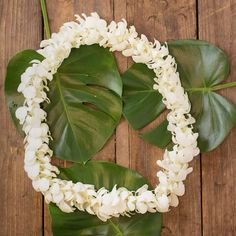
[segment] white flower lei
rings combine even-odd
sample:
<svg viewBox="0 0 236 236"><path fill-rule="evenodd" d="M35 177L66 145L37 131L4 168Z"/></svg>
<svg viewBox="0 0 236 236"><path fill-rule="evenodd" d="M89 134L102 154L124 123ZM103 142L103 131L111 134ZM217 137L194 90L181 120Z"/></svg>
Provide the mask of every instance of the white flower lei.
<svg viewBox="0 0 236 236"><path fill-rule="evenodd" d="M23 127L25 134L25 170L30 178L36 191L42 192L47 203L53 202L64 212L72 212L76 209L98 216L103 222L112 217L117 217L135 212L143 214L147 212L167 212L170 206L178 206L178 196L184 195L185 189L183 182L192 170L187 164L199 153L197 142L198 133L193 133L192 125L196 120L189 114L191 106L187 95L181 85L174 58L169 54L167 44L162 45L156 40L150 43L145 35L138 36L134 26L128 28L126 20L116 23L112 21L108 26L106 21L100 18L96 12L87 17L84 13L82 18L76 14L78 22L68 22L63 25L58 33L54 33L50 39L41 41L41 48L37 52L46 58L41 62L36 60L32 60L32 64L21 76L21 82L17 90L25 96L24 105L16 110L16 115ZM114 186L111 192L104 188L97 190L91 185L79 182L75 183L57 178L58 168L50 163L53 152L49 147L50 132L46 120L47 113L39 107L44 100L49 102L45 91L48 90L47 81L51 81L64 59L68 57L72 48L78 48L82 45L91 45L98 44L104 47L109 47L111 51L121 51L124 56L131 56L135 62L143 63L155 72L156 76L153 88L162 94L164 103L170 111L167 117L168 123L168 129L172 134L173 147L171 151L165 150L163 161L158 160L157 164L163 169L157 173L159 183L154 190L148 190L148 186L144 185L136 191L130 191L123 187Z"/></svg>

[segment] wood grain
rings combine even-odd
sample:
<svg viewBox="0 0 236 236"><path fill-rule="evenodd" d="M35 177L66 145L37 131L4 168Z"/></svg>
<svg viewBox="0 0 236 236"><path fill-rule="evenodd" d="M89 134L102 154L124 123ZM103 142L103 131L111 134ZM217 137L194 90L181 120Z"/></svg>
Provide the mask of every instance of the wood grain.
<svg viewBox="0 0 236 236"><path fill-rule="evenodd" d="M234 128L227 139L215 150L207 154L202 155L202 200L203 222L203 236L213 236L217 235L226 236L232 236L236 235L236 191L235 187L236 183L236 173L235 169L236 163L235 155L236 151L236 147L235 143L236 137L236 129ZM234 24L236 13L236 1L231 1L227 0L223 1L215 0L199 0L199 38L203 39L215 44L224 50L230 59L231 67L231 73L229 81L235 81L236 73L236 25ZM234 88L221 91L221 94L236 103L236 97L235 88Z"/></svg>
<svg viewBox="0 0 236 236"><path fill-rule="evenodd" d="M150 39L156 38L162 41L165 41L171 39L196 38L196 6L195 1L158 1L148 0L142 1L128 0L126 7L128 23L134 25L139 33L144 33ZM200 161L197 157L192 164L194 168L194 173L190 176L186 182L186 195L181 198L179 207L175 209L172 209L170 213L164 214L163 221L163 230L162 235L176 235L201 235L201 197L200 174ZM137 132L130 129L129 132L129 153L130 167L136 170L150 180L153 185L156 184L156 179L155 174L157 170L156 160L162 158L163 152L157 148L145 142L139 138Z"/></svg>
<svg viewBox="0 0 236 236"><path fill-rule="evenodd" d="M0 93L0 144L2 148L0 155L1 180L0 185L0 200L1 204L0 211L0 236L38 236L43 235L48 236L52 235L50 217L49 213L41 195L34 192L30 181L23 170L23 150L22 141L12 124L5 103L3 88L7 62L16 52L25 48L37 48L43 36L42 22L39 1L15 0L0 0L0 7ZM89 13L96 11L108 21L126 18L129 24L134 24L138 32L146 34L150 40L154 38L164 41L171 39L196 38L207 40L224 49L230 58L232 71L229 80L235 80L236 74L236 44L236 26L234 22L236 14L236 0L118 0L48 0L47 5L51 30L55 33L63 23L74 19L73 14ZM196 158L192 164L194 171L186 182L186 194L181 198L179 207L164 215L162 236L216 236L236 236L236 192L235 188L236 178L234 153L236 153L236 129L233 129L226 141L214 151ZM156 159L162 158L162 151L145 142L138 137L138 132L133 130L123 118L115 133L104 148L94 158L112 161L136 170L147 178L154 186L156 182L155 174L157 170ZM132 62L118 53L114 53L121 73L125 71ZM236 94L234 88L220 92L225 96L236 103ZM67 166L66 161L54 160L57 164ZM160 121L154 121L149 128Z"/></svg>
<svg viewBox="0 0 236 236"><path fill-rule="evenodd" d="M73 1L63 1L65 0L51 1L51 0L46 2L46 3L48 14L50 28L52 33L55 32L59 31L59 29L62 25L64 23L73 20L74 12L74 6ZM46 236L50 236L52 235L51 228L51 219L50 214L48 209L48 205L44 202L44 211L43 209L44 215L44 235ZM66 161L54 158L52 162L56 165L65 166L67 165Z"/></svg>
<svg viewBox="0 0 236 236"><path fill-rule="evenodd" d="M92 12L96 11L99 12L99 15L108 21L111 21L113 18L113 1L107 0L100 1L96 0L84 1L70 1L62 0L58 1L54 0L47 2L47 7L49 15L49 20L52 33L53 32L58 32L59 28L63 23L74 19L74 14L80 14L84 13L88 15ZM106 145L99 153L95 155L94 159L99 160L115 161L115 133L109 140ZM51 226L50 217L46 203L44 213L45 217L44 218L44 231L45 235L51 235ZM55 5L57 6L55 9Z"/></svg>
<svg viewBox="0 0 236 236"><path fill-rule="evenodd" d="M127 121L122 117L121 121L116 130L116 163L123 166L128 167L130 166L130 157L129 148L130 143L129 130L130 128ZM114 20L117 21L117 22L127 18L127 4L126 0L122 0L118 1L114 1ZM120 71L120 73L122 73L127 69L128 65L128 59L123 56L118 52L119 53L115 53L116 58Z"/></svg>
<svg viewBox="0 0 236 236"><path fill-rule="evenodd" d="M0 76L0 125L0 143L1 147L0 158L0 177L1 181L0 188L0 236L11 236L16 235L23 236L42 235L42 196L34 191L31 183L23 169L23 139L18 134L12 123L10 116L5 104L5 100L3 92L6 67L9 60L16 52L28 48L36 48L41 38L42 29L41 26L41 15L38 1L16 0L11 0L7 1L0 1Z"/></svg>

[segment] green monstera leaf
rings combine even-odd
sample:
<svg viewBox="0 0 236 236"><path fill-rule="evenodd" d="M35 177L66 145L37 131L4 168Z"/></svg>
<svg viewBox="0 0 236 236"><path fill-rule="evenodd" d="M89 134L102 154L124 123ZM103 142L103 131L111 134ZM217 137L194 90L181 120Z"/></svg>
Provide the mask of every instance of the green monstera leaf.
<svg viewBox="0 0 236 236"><path fill-rule="evenodd" d="M22 73L26 70L26 68L30 66L30 62L35 59L39 60L43 60L43 56L39 54L36 51L28 49L30 50L25 50L15 55L10 61L7 67L7 73L5 83L5 92L7 104L8 107L14 124L19 132L23 135L22 127L19 123L18 119L16 118L15 113L16 109L23 104L24 100L24 98L21 93L18 93L17 90L18 87L20 82L20 77Z"/></svg>
<svg viewBox="0 0 236 236"><path fill-rule="evenodd" d="M121 97L122 91L122 82L113 55L106 49L102 48L97 45L91 46L83 46L78 49L72 49L69 57L65 59L55 75L53 80L49 85L50 91L48 95L51 103L42 105L48 114L48 122L53 139L52 146L55 155L62 159L78 162L87 160L102 148L115 129L120 119L122 112L122 101ZM29 62L33 59L43 59L36 51L28 50L19 53L9 62L5 85L5 91L7 99L7 103L14 121L16 108L22 105L23 101L22 95L18 94L16 90L20 80L20 76L29 65ZM21 129L16 121L17 129Z"/></svg>
<svg viewBox="0 0 236 236"><path fill-rule="evenodd" d="M153 83L154 85L153 78L155 77L155 73L151 70L147 68L144 64L136 63L131 66L123 75L122 77L124 85L124 92L123 96L124 102L124 107L123 111L124 115L128 120L134 129L139 129L143 127L149 123L157 117L166 108L162 102L162 96L157 91L153 89Z"/></svg>
<svg viewBox="0 0 236 236"><path fill-rule="evenodd" d="M59 208L52 204L49 207L52 219L52 230L54 236L79 236L84 235L91 236L89 235L116 236L144 236L142 235L156 236L160 235L161 229L161 214L157 213L148 213L144 215L138 214L134 215L131 217L122 217L109 219L107 222L103 222L96 217L85 212L76 211L72 213L64 213ZM104 187L111 190L114 185L125 187L130 190L135 190L148 182L135 171L122 167L113 163L101 161L90 161L85 164L76 164L69 168L60 168L61 173L60 176L63 179L69 179L75 182L79 181L90 184L94 184L97 189Z"/></svg>
<svg viewBox="0 0 236 236"><path fill-rule="evenodd" d="M194 40L181 40L177 41L172 41L168 42L170 54L175 56L182 84L189 96L192 106L191 114L196 118L195 128L199 133L198 144L202 152L210 151L218 146L226 137L236 122L236 109L234 105L223 97L215 92L215 91L228 86L232 86L232 84L219 84L226 79L229 73L229 63L225 53L215 46L204 41ZM133 128L138 129L145 126L158 117L160 113L164 110L158 91L152 90L154 74L143 64L134 64L123 74L124 92L124 114L127 119ZM141 135L144 139L157 146L163 148L167 146L171 141L171 134L166 130L167 122L165 119L160 125L149 131ZM147 101L144 106L143 101ZM132 83L128 80L133 80Z"/></svg>

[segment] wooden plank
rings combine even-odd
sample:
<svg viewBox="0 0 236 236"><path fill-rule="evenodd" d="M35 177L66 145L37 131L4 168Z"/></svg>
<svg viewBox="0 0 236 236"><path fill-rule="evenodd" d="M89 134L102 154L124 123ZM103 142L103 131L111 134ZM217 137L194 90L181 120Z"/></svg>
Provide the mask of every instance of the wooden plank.
<svg viewBox="0 0 236 236"><path fill-rule="evenodd" d="M73 1L57 1L57 7L55 10L55 2L49 0L48 5L49 15L52 31L58 30L59 26L64 22L72 18L73 13L89 13L92 11L98 11L101 16L107 19L111 20L113 16L113 8L115 9L114 16L117 21L122 17L127 17L130 24L135 24L140 32L147 34L150 38L155 36L163 41L168 38L195 37L195 6L193 2L187 3L183 0L183 7L178 8L172 4L170 8L167 1L160 2L153 5L153 1L141 1L137 2L133 1L119 1L119 4L114 0L114 8L112 1L88 1L85 5L83 1L73 3ZM137 137L137 133L130 130L126 122L123 121L117 130L116 147L117 162L126 166L130 165L132 168L136 169L150 179L152 183L155 183L154 173L156 172L155 163L156 155L160 156L162 152L144 142ZM200 225L199 220L200 213L196 214L196 209L199 205L200 201L198 190L195 194L191 191L188 195L187 193L184 200L188 207L180 206L182 210L176 209L166 216L164 220L164 230L163 235L173 233L177 235L190 233L194 235L198 235ZM104 158L110 160L115 160L115 145L113 137L107 146L100 153L97 158ZM195 164L196 170L189 181L189 185L195 182L194 190L200 189L199 185L200 181L199 174L199 161L197 160ZM51 235L48 215L45 209L45 235ZM127 61L118 55L117 59L122 72L127 66ZM186 219L186 223L190 223L191 231L182 226L181 219ZM177 13L177 22L172 14L173 10ZM156 35L155 30L159 28L162 33ZM159 14L164 9L166 14ZM140 18L140 12L145 14ZM165 21L165 27L160 23ZM149 168L150 166L154 167L150 172ZM192 205L192 199L197 201ZM187 9L188 15L184 15ZM176 31L175 27L180 27ZM60 18L56 17L60 14Z"/></svg>
<svg viewBox="0 0 236 236"><path fill-rule="evenodd" d="M129 127L128 122L124 119L126 118L122 117L121 121L116 130L116 163L123 166L128 167L130 166L130 162L129 143ZM125 20L127 17L127 4L126 0L121 0L119 1L114 1L114 20L117 22L124 18ZM119 53L115 53L117 62L120 70L120 73L122 73L127 69L128 65L128 60L122 54L118 52Z"/></svg>
<svg viewBox="0 0 236 236"><path fill-rule="evenodd" d="M62 0L56 1L57 0L53 1L49 0L51 1L46 1L47 10L48 14L50 29L51 29L51 33L56 32L58 32L63 23L70 21L74 19L74 2L72 1L66 1ZM50 236L52 235L51 228L51 219L50 214L48 210L48 206L44 201L44 235L46 236ZM53 164L55 165L62 166L66 166L66 162L62 160L54 158L53 160Z"/></svg>
<svg viewBox="0 0 236 236"><path fill-rule="evenodd" d="M196 5L194 0L170 1L159 1L147 0L143 1L127 0L125 5L124 0L119 7L123 6L122 10L115 5L115 10L123 16L126 11L126 17L129 24L134 24L138 32L147 35L149 39L156 38L163 41L169 39L196 38ZM170 213L164 214L162 235L176 235L174 236L183 235L201 235L201 198L200 175L200 161L198 157L193 161L194 173L190 175L190 176L186 182L186 195L180 199L180 203L179 207L170 211ZM155 173L157 172L156 160L162 157L163 152L155 147L145 142L138 137L138 133L130 128L124 123L116 140L117 146L120 144L121 151L117 147L117 162L127 165L136 170L149 179L152 184L155 185L156 181ZM123 137L129 133L129 137ZM121 148L124 142L126 145Z"/></svg>
<svg viewBox="0 0 236 236"><path fill-rule="evenodd" d="M218 235L225 236L231 236L236 235L236 197L236 191L235 187L236 183L236 160L234 157L236 150L235 139L236 141L236 129L234 128L227 139L215 150L207 154L202 155L202 197L203 219L203 235L208 236ZM236 11L236 1L224 0L226 1L204 0L199 0L199 38L203 39L215 44L224 50L230 58L231 70L229 81L235 81L236 73L235 69L236 65L236 26L234 23ZM235 88L232 88L221 91L221 94L228 98L236 104L236 97Z"/></svg>
<svg viewBox="0 0 236 236"><path fill-rule="evenodd" d="M104 0L76 1L70 1L62 0L58 1L54 0L55 1L48 1L47 4L48 11L51 30L53 32L58 31L60 26L65 22L72 20L74 20L74 14L80 14L84 13L88 15L92 12L97 11L101 17L109 21L113 20L113 1L108 0ZM94 159L104 160L111 161L115 161L115 133L109 140L105 147L97 154L95 155ZM50 216L47 207L45 203L44 224L44 231L45 235L51 235L51 227ZM62 162L58 161L56 163L62 164ZM55 9L55 5L57 6Z"/></svg>
<svg viewBox="0 0 236 236"><path fill-rule="evenodd" d="M0 1L0 52L0 86L1 90L0 101L0 129L1 133L0 138L1 153L0 154L0 177L1 181L0 190L0 200L1 204L0 209L0 235L4 236L23 235L42 235L42 196L34 191L31 183L23 169L23 140L18 134L12 123L9 113L6 106L3 91L4 82L7 64L10 58L18 51L29 48L37 48L40 40L42 31L41 24L41 16L40 12L39 1L13 0Z"/></svg>

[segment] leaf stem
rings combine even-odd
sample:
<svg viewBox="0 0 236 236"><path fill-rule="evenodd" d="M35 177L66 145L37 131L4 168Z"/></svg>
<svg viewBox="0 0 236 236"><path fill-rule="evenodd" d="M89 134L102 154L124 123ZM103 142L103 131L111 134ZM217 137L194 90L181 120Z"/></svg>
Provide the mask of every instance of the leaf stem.
<svg viewBox="0 0 236 236"><path fill-rule="evenodd" d="M187 91L194 92L210 92L211 90L211 88L209 87L195 87L193 88L188 88L184 89Z"/></svg>
<svg viewBox="0 0 236 236"><path fill-rule="evenodd" d="M45 0L40 0L42 13L43 17L44 27L46 37L48 40L51 36L50 28L48 18L46 4Z"/></svg>
<svg viewBox="0 0 236 236"><path fill-rule="evenodd" d="M230 83L225 83L218 85L217 85L213 87L212 86L212 91L214 91L222 89L231 87L235 87L236 86L236 82L228 82Z"/></svg>
<svg viewBox="0 0 236 236"><path fill-rule="evenodd" d="M236 82L228 82L230 83L225 83L217 85L213 87L198 87L190 88L186 88L186 91L195 92L208 92L215 91L223 89L232 87L236 87Z"/></svg>

